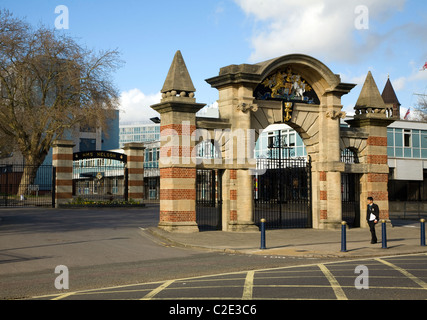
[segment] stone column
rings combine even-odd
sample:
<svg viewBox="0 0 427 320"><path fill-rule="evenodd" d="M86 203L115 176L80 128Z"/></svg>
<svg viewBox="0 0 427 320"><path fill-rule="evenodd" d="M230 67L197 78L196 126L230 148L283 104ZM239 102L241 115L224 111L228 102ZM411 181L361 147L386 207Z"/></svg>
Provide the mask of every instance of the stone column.
<svg viewBox="0 0 427 320"><path fill-rule="evenodd" d="M127 157L128 181L128 198L141 203L144 199L144 166L143 168L144 160L144 152L145 148L142 143L127 143L124 147L124 151Z"/></svg>
<svg viewBox="0 0 427 320"><path fill-rule="evenodd" d="M55 192L55 207L58 208L61 204L65 204L71 202L73 198L72 192L73 190L73 147L75 146L72 141L62 140L58 140L53 142L53 149L52 164L56 169Z"/></svg>
<svg viewBox="0 0 427 320"><path fill-rule="evenodd" d="M395 118L387 117L387 108L379 92L371 72L369 72L355 107L355 116L353 120L347 121L352 127L361 128L368 134L367 145L361 154L360 159L365 166L365 170L361 177L360 212L360 223L361 227L367 227L366 214L367 197L373 197L375 202L380 207L380 219L389 219L388 182L389 169L387 151L387 127L396 120Z"/></svg>
<svg viewBox="0 0 427 320"><path fill-rule="evenodd" d="M251 113L257 110L257 106L254 105L253 89L251 85L241 84L233 86L219 88L219 109L221 117L230 118L231 130L226 136L224 157L224 161L229 170L230 179L228 196L229 206L224 206L223 209L228 211L222 215L228 217L228 225L226 230L240 232L258 232L259 228L255 224L253 217L253 176L250 169L256 167L255 162L251 163L255 140L251 145L250 140L255 138L250 135L251 127Z"/></svg>
<svg viewBox="0 0 427 320"><path fill-rule="evenodd" d="M205 104L196 103L194 96L195 89L193 85L181 53L178 51L175 56L162 89L162 99L160 103L150 107L161 114L161 142L159 166L160 170L160 217L159 228L171 232L190 233L199 231L196 220L196 179L197 171L194 151L195 143L192 135L196 129L196 114Z"/></svg>
<svg viewBox="0 0 427 320"><path fill-rule="evenodd" d="M195 146L195 142L190 139L192 133L195 129L195 113L170 111L162 114L161 137L160 162L159 161L160 173L160 219L159 228L172 232L189 233L199 231L196 221L196 162L191 160L191 155Z"/></svg>
<svg viewBox="0 0 427 320"><path fill-rule="evenodd" d="M380 207L380 219L389 219L388 179L389 169L387 151L387 127L391 122L384 117L381 121L374 121L363 121L362 125L369 134L366 147L364 153L364 159L367 165L367 173L362 174L361 179L361 193L360 198L361 208L360 223L361 227L368 227L366 220L366 213L367 197L373 197L375 203Z"/></svg>
<svg viewBox="0 0 427 320"><path fill-rule="evenodd" d="M341 178L341 174L345 169L344 163L341 163L340 142L340 121L346 114L342 112L341 95L331 92L322 97L319 115L319 146L318 145L319 153L317 159L313 164L313 173L312 177L313 181L312 189L314 202L317 201L317 205L313 207L313 227L321 229L335 229L340 228L342 220ZM317 206L318 213L314 212Z"/></svg>

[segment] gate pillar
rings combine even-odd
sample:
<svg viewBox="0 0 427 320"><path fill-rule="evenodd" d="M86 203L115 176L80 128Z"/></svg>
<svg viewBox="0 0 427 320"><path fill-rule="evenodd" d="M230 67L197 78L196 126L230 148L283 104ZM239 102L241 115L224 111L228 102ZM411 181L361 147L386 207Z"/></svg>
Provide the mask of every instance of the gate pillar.
<svg viewBox="0 0 427 320"><path fill-rule="evenodd" d="M313 155L313 170L312 179L313 201L313 227L320 229L336 229L341 228L342 216L341 173L345 171L345 164L341 162L340 141L340 121L346 114L342 112L341 97L342 93L333 91L325 94L321 99L321 104L319 110L319 128L323 128L319 132L318 153Z"/></svg>
<svg viewBox="0 0 427 320"><path fill-rule="evenodd" d="M74 145L73 141L63 140L58 140L53 142L53 149L52 164L56 169L55 192L55 207L58 208L61 204L65 204L72 201L73 183L73 149Z"/></svg>
<svg viewBox="0 0 427 320"><path fill-rule="evenodd" d="M397 119L387 116L387 108L380 94L371 72L369 72L355 107L355 115L353 120L347 121L352 127L361 128L368 134L367 145L360 156L360 160L365 166L364 172L361 176L360 192L360 227L367 227L366 214L367 197L373 197L375 203L380 207L380 219L389 219L388 180L389 171L387 149L387 127Z"/></svg>
<svg viewBox="0 0 427 320"><path fill-rule="evenodd" d="M159 166L160 170L160 221L158 227L170 232L190 233L199 231L196 220L196 164L194 151L195 143L191 136L196 129L196 113L206 105L197 103L194 97L195 89L180 51L178 51L174 58L162 90L162 99L160 103L150 107L161 114L161 142Z"/></svg>
<svg viewBox="0 0 427 320"><path fill-rule="evenodd" d="M228 68L225 68L224 75L219 75L218 80L209 81L211 85L218 89L219 95L218 105L220 118L227 119L231 125L231 131L225 135L223 157L227 170L223 177L223 231L248 232L259 232L259 228L255 225L254 216L253 177L251 169L256 169L256 162L254 158L255 140L253 135L251 115L258 110L254 100L253 92L258 82L252 78L250 74L253 70L248 64L243 67L242 77L237 80L232 76L228 77Z"/></svg>
<svg viewBox="0 0 427 320"><path fill-rule="evenodd" d="M128 143L124 145L124 151L127 156L128 182L127 188L128 192L128 199L134 200L141 203L144 199L144 169L143 165L144 161L144 152L145 148L142 143Z"/></svg>

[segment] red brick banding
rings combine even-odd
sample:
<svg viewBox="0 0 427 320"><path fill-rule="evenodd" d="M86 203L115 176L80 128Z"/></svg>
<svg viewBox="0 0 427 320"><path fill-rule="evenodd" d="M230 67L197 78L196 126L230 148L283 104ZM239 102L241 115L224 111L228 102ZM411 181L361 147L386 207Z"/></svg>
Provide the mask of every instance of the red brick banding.
<svg viewBox="0 0 427 320"><path fill-rule="evenodd" d="M328 213L327 215L327 210L320 210L320 219L325 220L327 219Z"/></svg>
<svg viewBox="0 0 427 320"><path fill-rule="evenodd" d="M194 189L161 189L160 192L160 200L196 200L196 190Z"/></svg>
<svg viewBox="0 0 427 320"><path fill-rule="evenodd" d="M191 157L194 147L188 146L165 146L160 149L160 157L165 157L178 156L183 157L183 156L187 157Z"/></svg>
<svg viewBox="0 0 427 320"><path fill-rule="evenodd" d="M57 175L59 173L72 173L73 171L73 167L71 166L69 167L56 167L56 171Z"/></svg>
<svg viewBox="0 0 427 320"><path fill-rule="evenodd" d="M327 191L320 191L320 200L327 200Z"/></svg>
<svg viewBox="0 0 427 320"><path fill-rule="evenodd" d="M194 125L171 124L170 124L168 125L162 125L161 128L161 134L162 136L173 135L181 135L184 133L182 132L191 134L196 130L196 126Z"/></svg>
<svg viewBox="0 0 427 320"><path fill-rule="evenodd" d="M323 171L322 171L320 172L319 173L319 180L322 181L327 181L327 173Z"/></svg>
<svg viewBox="0 0 427 320"><path fill-rule="evenodd" d="M372 146L387 146L387 137L380 137L370 136L367 140L367 145Z"/></svg>
<svg viewBox="0 0 427 320"><path fill-rule="evenodd" d="M144 156L128 156L127 158L128 162L143 162L144 160Z"/></svg>
<svg viewBox="0 0 427 320"><path fill-rule="evenodd" d="M128 168L128 173L129 175L134 174L142 174L144 173L144 169L142 168Z"/></svg>
<svg viewBox="0 0 427 320"><path fill-rule="evenodd" d="M368 193L369 198L370 197L373 197L374 201L388 201L388 192L386 191L372 191ZM381 212L381 209L380 210Z"/></svg>
<svg viewBox="0 0 427 320"><path fill-rule="evenodd" d="M196 219L196 212L194 211L160 211L160 221L163 222L180 222L195 221Z"/></svg>
<svg viewBox="0 0 427 320"><path fill-rule="evenodd" d="M368 173L367 178L368 182L388 182L388 174L378 174Z"/></svg>
<svg viewBox="0 0 427 320"><path fill-rule="evenodd" d="M230 210L230 220L233 221L237 221L237 210Z"/></svg>
<svg viewBox="0 0 427 320"><path fill-rule="evenodd" d="M73 161L73 154L53 154L52 156L52 160L64 160Z"/></svg>
<svg viewBox="0 0 427 320"><path fill-rule="evenodd" d="M163 178L183 178L196 179L196 169L194 168L182 168L177 167L173 168L161 168L160 171L160 177Z"/></svg>
<svg viewBox="0 0 427 320"><path fill-rule="evenodd" d="M142 180L130 180L128 181L128 185L129 187L133 186L138 187L144 186L144 181Z"/></svg>
<svg viewBox="0 0 427 320"><path fill-rule="evenodd" d="M67 180L57 179L56 182L56 186L71 186L73 185L73 181L71 180Z"/></svg>

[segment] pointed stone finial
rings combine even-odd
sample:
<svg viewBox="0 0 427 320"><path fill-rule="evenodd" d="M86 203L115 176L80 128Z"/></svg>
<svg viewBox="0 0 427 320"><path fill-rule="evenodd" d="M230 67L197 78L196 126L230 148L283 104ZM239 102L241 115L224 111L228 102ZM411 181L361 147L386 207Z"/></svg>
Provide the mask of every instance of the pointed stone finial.
<svg viewBox="0 0 427 320"><path fill-rule="evenodd" d="M395 104L399 106L401 105L398 99L392 84L390 80L390 78L388 78L382 94L382 98L383 98L385 104Z"/></svg>
<svg viewBox="0 0 427 320"><path fill-rule="evenodd" d="M170 68L162 89L161 92L163 98L174 97L185 97L194 98L194 93L196 90L194 86L190 76L184 60L180 51L178 50L175 55Z"/></svg>
<svg viewBox="0 0 427 320"><path fill-rule="evenodd" d="M366 114L372 114L385 115L386 110L386 106L373 77L371 72L369 71L359 97L355 106L356 116Z"/></svg>

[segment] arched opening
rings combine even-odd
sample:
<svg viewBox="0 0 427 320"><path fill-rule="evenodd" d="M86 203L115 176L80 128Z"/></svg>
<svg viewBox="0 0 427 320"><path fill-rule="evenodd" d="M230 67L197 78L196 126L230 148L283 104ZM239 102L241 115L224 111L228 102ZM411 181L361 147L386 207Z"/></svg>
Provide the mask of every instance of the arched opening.
<svg viewBox="0 0 427 320"><path fill-rule="evenodd" d="M257 141L254 154L256 159L257 169L254 175L254 219L256 223L262 219L266 219L266 227L271 229L276 228L312 228L311 211L311 162L308 156L302 139L296 131L286 124L269 125L260 135Z"/></svg>

